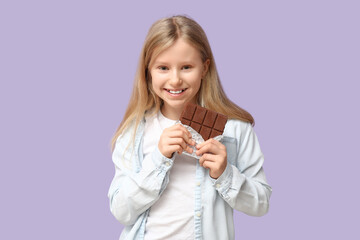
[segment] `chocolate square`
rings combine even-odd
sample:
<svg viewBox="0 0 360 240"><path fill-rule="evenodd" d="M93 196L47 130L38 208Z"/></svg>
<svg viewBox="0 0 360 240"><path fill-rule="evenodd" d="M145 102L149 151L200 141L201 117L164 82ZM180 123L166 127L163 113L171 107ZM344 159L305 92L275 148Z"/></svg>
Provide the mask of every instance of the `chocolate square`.
<svg viewBox="0 0 360 240"><path fill-rule="evenodd" d="M216 136L223 134L223 131L228 118L224 115L216 112L191 103L188 103L185 107L180 117L180 121L185 125L192 127L196 131L201 134L201 135L205 141Z"/></svg>

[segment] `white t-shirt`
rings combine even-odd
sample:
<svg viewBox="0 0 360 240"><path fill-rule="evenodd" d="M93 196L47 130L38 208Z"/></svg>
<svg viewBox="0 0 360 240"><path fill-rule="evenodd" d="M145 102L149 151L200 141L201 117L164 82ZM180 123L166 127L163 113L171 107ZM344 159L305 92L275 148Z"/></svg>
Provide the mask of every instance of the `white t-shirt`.
<svg viewBox="0 0 360 240"><path fill-rule="evenodd" d="M180 239L185 240L190 239L194 239L194 201L196 163L196 159L183 154L175 156L173 167L170 169L169 182L159 199L153 205L150 209L149 215L146 223L145 240L162 239ZM145 126L143 142L143 152L144 154L143 167L151 167L151 154L157 145L164 128L172 126L177 121L168 119L162 115L161 110L157 114L147 119Z"/></svg>

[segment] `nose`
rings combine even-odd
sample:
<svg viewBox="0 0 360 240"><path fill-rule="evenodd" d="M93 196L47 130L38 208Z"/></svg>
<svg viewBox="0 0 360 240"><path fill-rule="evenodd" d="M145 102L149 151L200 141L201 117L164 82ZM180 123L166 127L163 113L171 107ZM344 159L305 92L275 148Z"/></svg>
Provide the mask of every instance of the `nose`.
<svg viewBox="0 0 360 240"><path fill-rule="evenodd" d="M181 85L182 81L180 77L179 71L175 70L174 70L171 75L170 80L170 84L174 86L178 86Z"/></svg>

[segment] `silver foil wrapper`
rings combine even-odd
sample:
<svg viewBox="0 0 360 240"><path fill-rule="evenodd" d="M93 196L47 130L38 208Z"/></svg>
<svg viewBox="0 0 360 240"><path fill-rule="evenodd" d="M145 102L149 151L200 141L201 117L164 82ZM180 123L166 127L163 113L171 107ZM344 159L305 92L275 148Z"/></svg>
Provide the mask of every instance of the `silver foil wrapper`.
<svg viewBox="0 0 360 240"><path fill-rule="evenodd" d="M205 141L204 140L201 135L192 128L190 126L182 124L180 120L179 120L174 123L176 124L180 124L186 128L191 134L192 135L192 139L195 141L195 145L194 146L188 145L189 147L193 149L193 152L191 153L186 152L188 151L184 151L181 153L192 157L193 157L197 159L200 159L201 155L199 156L195 153L197 149L196 150L196 145L201 143ZM214 139L218 141L221 141L223 137L223 135L220 135L213 138Z"/></svg>

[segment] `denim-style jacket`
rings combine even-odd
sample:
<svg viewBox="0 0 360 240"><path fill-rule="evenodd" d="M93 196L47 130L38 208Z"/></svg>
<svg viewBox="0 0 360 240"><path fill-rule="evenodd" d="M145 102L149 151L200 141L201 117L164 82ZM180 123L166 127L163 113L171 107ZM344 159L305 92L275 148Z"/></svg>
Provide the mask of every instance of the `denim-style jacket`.
<svg viewBox="0 0 360 240"><path fill-rule="evenodd" d="M267 183L262 166L264 159L258 140L251 124L240 120L229 119L226 124L221 142L227 147L227 167L221 176L217 179L210 178L208 169L202 168L197 160L194 198L195 202L194 209L195 239L216 240L224 239L229 240L234 239L233 209L237 210L252 216L261 216L267 213L269 208L269 201L272 190ZM142 142L146 118L144 118L137 128L135 139L132 145L133 132L131 127L120 135L117 140L112 157L115 167L115 175L111 183L108 194L111 212L119 222L125 226L119 239L144 239L146 221L150 208L160 197L169 182L169 174L175 155L171 158L164 157L156 146L152 155L153 169L142 169L143 154L142 149Z"/></svg>

